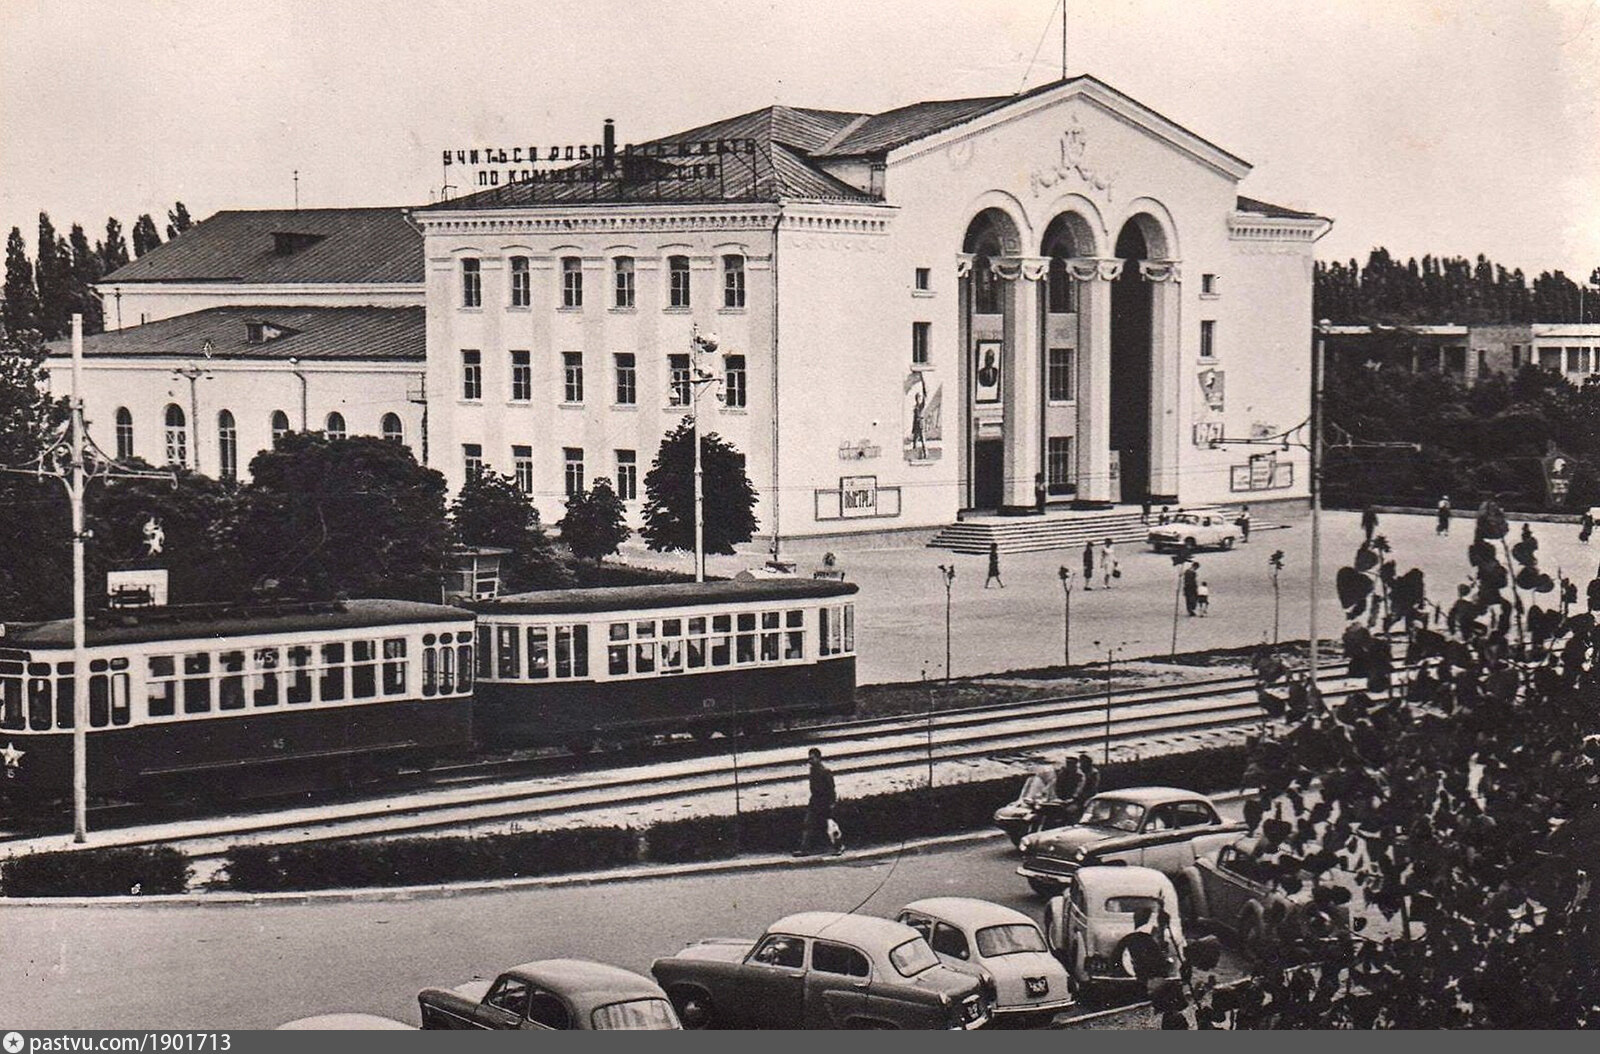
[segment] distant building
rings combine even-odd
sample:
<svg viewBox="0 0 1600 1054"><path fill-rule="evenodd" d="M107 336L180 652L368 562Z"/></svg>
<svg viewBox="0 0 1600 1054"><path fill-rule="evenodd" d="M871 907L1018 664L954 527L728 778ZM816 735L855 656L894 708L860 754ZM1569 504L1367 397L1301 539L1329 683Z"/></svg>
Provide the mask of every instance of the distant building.
<svg viewBox="0 0 1600 1054"><path fill-rule="evenodd" d="M1529 363L1563 375L1576 384L1600 372L1600 324L1511 323L1472 325L1413 325L1389 327L1338 325L1329 327L1328 355L1355 358L1376 366L1382 363L1416 372L1439 372L1469 386L1492 374L1512 375Z"/></svg>

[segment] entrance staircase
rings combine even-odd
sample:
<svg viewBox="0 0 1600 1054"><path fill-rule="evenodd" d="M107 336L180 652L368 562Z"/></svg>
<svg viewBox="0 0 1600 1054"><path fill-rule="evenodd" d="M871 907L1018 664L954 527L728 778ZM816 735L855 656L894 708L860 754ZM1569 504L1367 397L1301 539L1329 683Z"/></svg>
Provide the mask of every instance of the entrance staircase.
<svg viewBox="0 0 1600 1054"><path fill-rule="evenodd" d="M929 541L928 546L966 554L986 554L992 542L1002 554L1082 548L1086 542L1099 543L1110 537L1118 544L1143 543L1149 527L1140 522L1140 509L1123 506L1101 510L1048 512L1043 516L1006 516L984 515L967 518L943 528ZM1193 508L1185 507L1184 512L1218 515L1223 511L1214 505ZM1157 512L1152 512L1150 524L1157 523Z"/></svg>

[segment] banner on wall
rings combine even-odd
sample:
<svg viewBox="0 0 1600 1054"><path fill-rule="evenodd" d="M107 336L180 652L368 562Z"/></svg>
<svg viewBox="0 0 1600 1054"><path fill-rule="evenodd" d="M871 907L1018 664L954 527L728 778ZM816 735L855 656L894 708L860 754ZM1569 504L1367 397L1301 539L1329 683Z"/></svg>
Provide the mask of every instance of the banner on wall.
<svg viewBox="0 0 1600 1054"><path fill-rule="evenodd" d="M903 445L904 457L908 462L919 463L939 460L942 455L942 386L930 387L926 371L912 371L906 377L903 388L903 412L904 418Z"/></svg>
<svg viewBox="0 0 1600 1054"><path fill-rule="evenodd" d="M1210 366L1198 372L1198 382L1206 407L1213 412L1223 412L1225 408L1225 372Z"/></svg>
<svg viewBox="0 0 1600 1054"><path fill-rule="evenodd" d="M1001 398L1002 370L1002 341L980 340L974 346L973 381L973 399L976 404L997 404Z"/></svg>

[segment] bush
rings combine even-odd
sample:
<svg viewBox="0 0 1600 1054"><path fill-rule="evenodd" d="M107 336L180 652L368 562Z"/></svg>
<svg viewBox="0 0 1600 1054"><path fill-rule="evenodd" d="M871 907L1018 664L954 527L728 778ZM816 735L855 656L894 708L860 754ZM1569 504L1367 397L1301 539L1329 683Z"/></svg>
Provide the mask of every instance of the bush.
<svg viewBox="0 0 1600 1054"><path fill-rule="evenodd" d="M11 897L142 895L171 894L186 892L191 874L187 856L171 847L130 847L39 853L16 857L0 862L0 895Z"/></svg>

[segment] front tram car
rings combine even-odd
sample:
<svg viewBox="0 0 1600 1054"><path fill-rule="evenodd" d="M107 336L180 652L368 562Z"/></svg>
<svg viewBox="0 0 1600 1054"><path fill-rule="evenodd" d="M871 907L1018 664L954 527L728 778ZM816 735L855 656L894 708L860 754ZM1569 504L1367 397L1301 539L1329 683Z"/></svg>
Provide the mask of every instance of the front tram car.
<svg viewBox="0 0 1600 1054"><path fill-rule="evenodd" d="M854 584L825 580L759 579L548 591L513 595L476 603L478 643L476 733L480 744L561 745L580 753L599 739L627 739L662 733L768 729L800 718L853 712L855 687Z"/></svg>
<svg viewBox="0 0 1600 1054"><path fill-rule="evenodd" d="M473 614L458 608L392 600L351 600L340 602L225 608L211 606L114 611L92 618L87 628L88 701L87 764L89 794L99 800L175 791L213 796L280 791L393 772L401 765L471 748ZM71 620L11 626L0 644L0 800L23 801L71 797L74 681Z"/></svg>

